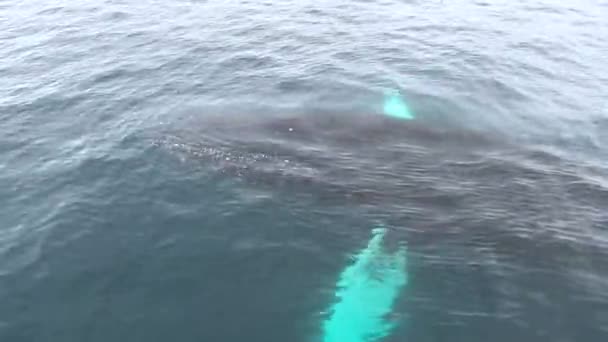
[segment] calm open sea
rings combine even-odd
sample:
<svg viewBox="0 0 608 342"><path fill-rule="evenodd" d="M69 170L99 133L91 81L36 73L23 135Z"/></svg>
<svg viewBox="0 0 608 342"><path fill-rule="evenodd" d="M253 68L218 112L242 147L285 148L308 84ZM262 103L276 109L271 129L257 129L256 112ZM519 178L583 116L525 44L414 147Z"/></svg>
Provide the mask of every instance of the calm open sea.
<svg viewBox="0 0 608 342"><path fill-rule="evenodd" d="M383 341L608 342L608 2L601 0L334 0L207 0L144 1L128 0L0 0L0 342L58 341L313 342L318 337L340 273L352 261L350 257L366 245L373 227L380 223L387 227L386 246L407 245L409 281L394 305L390 317L402 323ZM384 90L399 90L417 119L402 121L381 116Z"/></svg>

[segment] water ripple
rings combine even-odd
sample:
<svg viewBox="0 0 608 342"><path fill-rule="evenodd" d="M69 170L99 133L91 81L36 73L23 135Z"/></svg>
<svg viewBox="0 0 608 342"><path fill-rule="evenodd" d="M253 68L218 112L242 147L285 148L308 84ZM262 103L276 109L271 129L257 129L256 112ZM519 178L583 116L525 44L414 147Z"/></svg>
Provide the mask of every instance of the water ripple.
<svg viewBox="0 0 608 342"><path fill-rule="evenodd" d="M300 341L316 327L311 314L321 308L346 254L365 241L371 222L383 221L391 228L391 243L409 242L413 283L395 311L412 323L395 332L394 340L483 340L489 333L500 341L604 341L607 334L608 251L608 143L605 95L608 79L605 59L606 5L591 1L441 1L365 0L322 3L311 1L138 1L65 2L49 1L0 2L0 223L0 339L14 341L62 340L145 340ZM384 89L399 89L418 119L412 122L394 122L379 115Z"/></svg>

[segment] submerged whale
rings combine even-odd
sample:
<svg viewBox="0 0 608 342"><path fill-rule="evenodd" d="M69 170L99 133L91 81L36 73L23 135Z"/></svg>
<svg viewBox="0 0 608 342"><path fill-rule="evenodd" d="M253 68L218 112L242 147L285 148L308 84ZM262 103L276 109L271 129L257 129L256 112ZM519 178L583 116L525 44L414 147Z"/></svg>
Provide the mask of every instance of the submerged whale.
<svg viewBox="0 0 608 342"><path fill-rule="evenodd" d="M245 184L279 192L286 191L293 194L307 194L327 202L369 204L404 202L411 199L413 187L418 188L424 183L432 193L437 185L421 182L433 178L444 179L448 172L447 164L454 158L474 158L476 153L488 148L497 142L484 135L443 125L431 125L423 120L403 120L371 113L317 111L310 113L243 113L199 114L164 129L155 139L154 144L184 162L203 167L207 174L241 181Z"/></svg>
<svg viewBox="0 0 608 342"><path fill-rule="evenodd" d="M467 191L467 184L459 182L459 175L454 173L459 164L474 158L501 143L484 135L443 125L431 125L423 120L402 120L399 116L408 115L395 109L395 116L360 113L324 112L289 114L278 113L219 115L200 114L164 131L155 141L155 145L181 161L193 165L200 165L204 172L220 178L239 181L246 185L296 196L306 195L325 206L329 204L364 206L371 206L386 213L385 218L397 215L416 215L427 220L438 207L451 209L458 206L459 191ZM320 328L321 336L315 336L315 342L370 342L377 341L389 335L396 323L387 319L408 281L407 250L403 246L390 253L382 246L387 229L377 226L367 246L354 257L352 264L345 265L335 286L334 302L329 305L327 317Z"/></svg>
<svg viewBox="0 0 608 342"><path fill-rule="evenodd" d="M556 218L570 222L568 217L578 217L578 211L586 206L591 183L550 150L519 142L510 136L470 129L453 123L457 118L440 123L419 115L415 120L405 120L375 113L315 110L310 112L291 114L271 112L237 111L215 115L196 113L153 134L154 143L162 153L164 162L185 163L219 179L268 190L279 199L305 197L318 206L323 212L377 219L389 227L394 227L400 241L407 240L407 246L391 254L381 247L384 234L377 231L363 250L347 265L342 266L329 303L321 304L329 310L310 335L315 342L353 342L378 340L390 334L396 323L386 320L407 285L413 292L421 289L408 284L408 252L424 257L429 273L439 273L454 267L467 276L454 292L452 283L439 285L447 298L470 290L479 293L479 301L470 303L471 312L508 313L514 300L510 293L497 297L499 283L505 279L503 271L522 262L537 265L537 255L551 256L543 261L563 260L555 247L565 243L563 238L552 238L555 230L544 230L542 226L554 227ZM530 234L544 234L551 241L543 247ZM329 205L354 206L354 210L326 210ZM423 271L417 278L423 284L425 275ZM350 231L340 231L336 234L350 234ZM490 279L486 282L478 282L474 279ZM529 255L521 250L536 251ZM411 317L416 320L416 307ZM362 222L370 229L372 223Z"/></svg>

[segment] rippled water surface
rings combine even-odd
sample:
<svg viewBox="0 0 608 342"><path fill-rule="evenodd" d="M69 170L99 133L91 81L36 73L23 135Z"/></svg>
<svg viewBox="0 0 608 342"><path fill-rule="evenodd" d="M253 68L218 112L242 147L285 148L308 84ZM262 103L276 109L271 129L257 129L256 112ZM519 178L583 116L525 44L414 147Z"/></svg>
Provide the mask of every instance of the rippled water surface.
<svg viewBox="0 0 608 342"><path fill-rule="evenodd" d="M608 341L608 3L598 0L469 1L461 0L256 1L0 0L0 341L316 341L320 336L341 270L352 262L351 256L366 245L373 227L382 224L387 228L386 247L406 246L408 283L393 306L390 319L400 323L384 341ZM381 116L383 92L398 89L417 117L410 122Z"/></svg>

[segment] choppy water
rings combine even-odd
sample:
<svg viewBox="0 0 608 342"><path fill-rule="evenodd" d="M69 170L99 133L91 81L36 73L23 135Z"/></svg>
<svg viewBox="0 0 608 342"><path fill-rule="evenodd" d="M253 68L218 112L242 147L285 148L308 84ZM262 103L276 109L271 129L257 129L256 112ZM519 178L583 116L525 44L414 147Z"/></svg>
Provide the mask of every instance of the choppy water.
<svg viewBox="0 0 608 342"><path fill-rule="evenodd" d="M291 1L28 1L0 1L0 341L309 341L317 334L339 273L353 252L365 245L374 223L385 222L390 242L408 245L410 283L393 310L403 322L388 341L608 341L608 31L608 5L600 0L468 1L461 0ZM378 116L383 89L400 89L419 119L405 123Z"/></svg>

